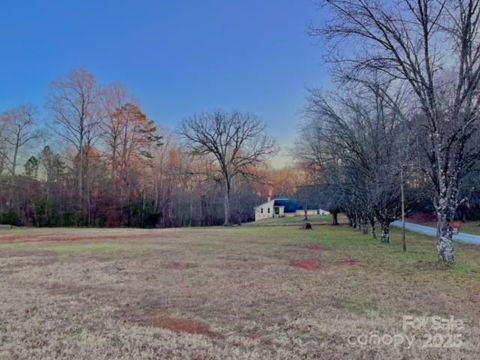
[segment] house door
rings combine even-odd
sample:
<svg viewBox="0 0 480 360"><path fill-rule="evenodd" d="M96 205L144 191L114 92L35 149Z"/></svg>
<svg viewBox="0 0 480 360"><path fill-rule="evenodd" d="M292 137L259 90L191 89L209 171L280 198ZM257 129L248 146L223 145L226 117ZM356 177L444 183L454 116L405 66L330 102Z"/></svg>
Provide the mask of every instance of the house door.
<svg viewBox="0 0 480 360"><path fill-rule="evenodd" d="M280 208L278 207L274 207L274 212L275 216L279 216L280 214Z"/></svg>

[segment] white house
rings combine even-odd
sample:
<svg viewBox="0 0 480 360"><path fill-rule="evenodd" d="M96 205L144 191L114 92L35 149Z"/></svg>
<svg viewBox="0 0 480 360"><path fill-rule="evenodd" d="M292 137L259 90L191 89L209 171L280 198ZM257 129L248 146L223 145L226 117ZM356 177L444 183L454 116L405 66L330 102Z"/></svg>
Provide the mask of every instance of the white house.
<svg viewBox="0 0 480 360"><path fill-rule="evenodd" d="M255 207L255 222L266 218L285 217L304 216L305 214L304 206L303 206L297 201L286 198L282 198L272 199L268 198L268 201L262 204ZM307 206L307 215L325 215L329 214L329 212L316 207Z"/></svg>

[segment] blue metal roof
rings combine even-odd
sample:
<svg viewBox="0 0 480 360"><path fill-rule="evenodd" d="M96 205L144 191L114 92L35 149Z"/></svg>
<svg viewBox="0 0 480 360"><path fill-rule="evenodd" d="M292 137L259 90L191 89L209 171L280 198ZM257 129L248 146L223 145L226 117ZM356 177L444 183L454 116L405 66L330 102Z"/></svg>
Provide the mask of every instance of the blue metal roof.
<svg viewBox="0 0 480 360"><path fill-rule="evenodd" d="M283 206L284 208L284 212L287 213L293 213L297 211L298 210L302 210L303 206L298 203L297 201L288 199L275 199L274 202L274 206Z"/></svg>

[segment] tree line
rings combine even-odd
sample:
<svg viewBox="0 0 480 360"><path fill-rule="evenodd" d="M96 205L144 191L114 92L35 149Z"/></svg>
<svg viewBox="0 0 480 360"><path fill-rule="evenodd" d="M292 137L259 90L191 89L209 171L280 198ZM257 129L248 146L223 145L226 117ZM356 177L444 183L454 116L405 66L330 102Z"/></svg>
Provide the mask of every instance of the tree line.
<svg viewBox="0 0 480 360"><path fill-rule="evenodd" d="M347 215L352 225L376 236L375 225L380 224L383 242L389 242L389 224L400 216L403 195L407 208L428 197L436 215L438 228L437 247L439 259L447 263L454 263L455 255L452 234L452 221L468 211L470 205L477 208L478 170L480 155L479 129L480 41L480 0L413 0L390 1L364 0L323 0L323 6L329 16L325 26L311 28L311 35L322 37L330 50L328 58L337 87L331 92L312 90L309 97L303 134L296 150L297 156L308 166L320 189L317 193L325 199L333 211L342 211Z"/></svg>
<svg viewBox="0 0 480 360"><path fill-rule="evenodd" d="M253 219L253 208L265 192L264 162L274 148L274 143L265 133L265 124L252 114L235 111L214 111L210 113L198 114L184 120L178 134L156 126L124 85L100 85L93 74L81 68L51 83L44 111L48 119L40 121L38 109L30 105L23 105L4 111L0 116L0 223L40 226L113 226L162 227L208 225L247 221Z"/></svg>

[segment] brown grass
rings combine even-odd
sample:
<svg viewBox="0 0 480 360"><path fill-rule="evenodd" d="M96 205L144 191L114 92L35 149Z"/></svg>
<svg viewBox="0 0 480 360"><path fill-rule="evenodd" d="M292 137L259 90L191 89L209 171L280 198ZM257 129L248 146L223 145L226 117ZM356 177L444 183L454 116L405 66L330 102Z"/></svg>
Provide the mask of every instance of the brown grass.
<svg viewBox="0 0 480 360"><path fill-rule="evenodd" d="M360 261L352 259L347 259L349 260L344 260L338 261L335 263L342 266L353 267L357 267L362 265L362 263Z"/></svg>
<svg viewBox="0 0 480 360"><path fill-rule="evenodd" d="M54 229L41 229L44 231L39 231L29 232L23 229L13 231L6 231L2 234L0 234L0 244L5 243L43 242L49 241L60 242L93 241L101 240L105 241L114 240L132 240L151 239L156 237L161 238L166 235L152 230L130 229L116 229L112 230L108 229L100 229L80 231L75 232L73 229L58 230ZM170 229L168 230L170 237L177 229ZM15 234L10 234L12 232Z"/></svg>
<svg viewBox="0 0 480 360"><path fill-rule="evenodd" d="M252 227L166 230L94 229L79 230L61 229L17 230L1 232L0 238L0 359L192 359L439 359L476 359L480 348L480 247L458 246L456 267L443 267L436 262L433 239L408 235L408 253L402 254L398 233L393 232L392 244L384 245L344 226L334 227L322 225L307 233L294 227ZM373 333L394 335L402 331L403 315L453 317L467 321L463 332L465 345L458 349L423 348L419 342L412 348L385 346L351 346L348 337Z"/></svg>

